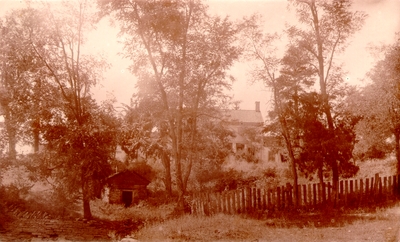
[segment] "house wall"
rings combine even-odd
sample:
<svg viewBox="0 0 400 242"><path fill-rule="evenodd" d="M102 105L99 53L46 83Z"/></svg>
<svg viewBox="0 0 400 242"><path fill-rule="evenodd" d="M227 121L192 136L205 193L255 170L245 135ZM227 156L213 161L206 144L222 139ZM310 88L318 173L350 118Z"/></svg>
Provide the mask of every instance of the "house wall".
<svg viewBox="0 0 400 242"><path fill-rule="evenodd" d="M274 162L278 163L282 162L281 157L279 152L277 153L273 153L269 147L263 147L255 153L255 157L257 157L262 163L267 162L265 163ZM237 157L233 154L231 154L226 158L228 162L233 162L236 158ZM236 144L234 143L233 142L232 147L233 153L237 153L236 152ZM246 145L245 148L247 148Z"/></svg>
<svg viewBox="0 0 400 242"><path fill-rule="evenodd" d="M117 204L122 203L122 190L114 188L110 188L108 196L108 200L110 204Z"/></svg>
<svg viewBox="0 0 400 242"><path fill-rule="evenodd" d="M112 204L122 204L122 192L125 191L132 191L132 202L133 204L139 202L139 201L147 198L148 196L148 192L146 186L143 186L137 185L129 189L121 189L114 187L109 188L108 187L104 190L107 191L108 188L108 191L108 202ZM102 199L106 201L107 201L107 198ZM106 191L103 195L106 195Z"/></svg>

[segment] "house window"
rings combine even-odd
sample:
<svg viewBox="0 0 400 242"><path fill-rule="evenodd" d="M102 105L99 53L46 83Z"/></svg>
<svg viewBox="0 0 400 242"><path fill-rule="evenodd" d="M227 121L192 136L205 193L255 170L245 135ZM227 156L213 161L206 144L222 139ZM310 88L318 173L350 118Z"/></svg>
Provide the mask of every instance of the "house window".
<svg viewBox="0 0 400 242"><path fill-rule="evenodd" d="M271 149L268 153L268 161L270 161L274 162L275 160L276 152L272 151Z"/></svg>
<svg viewBox="0 0 400 242"><path fill-rule="evenodd" d="M287 160L288 160L286 156L282 154L280 154L281 163L282 162L287 162Z"/></svg>

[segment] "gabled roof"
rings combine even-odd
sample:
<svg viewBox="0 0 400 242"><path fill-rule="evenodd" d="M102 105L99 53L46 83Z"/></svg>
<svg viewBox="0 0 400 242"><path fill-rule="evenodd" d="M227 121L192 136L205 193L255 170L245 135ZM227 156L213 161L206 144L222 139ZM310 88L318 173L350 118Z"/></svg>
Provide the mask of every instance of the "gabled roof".
<svg viewBox="0 0 400 242"><path fill-rule="evenodd" d="M131 189L136 185L142 185L146 186L151 182L137 173L136 172L127 170L127 171L120 172L115 174L111 176L107 179L107 184L111 185L120 189Z"/></svg>
<svg viewBox="0 0 400 242"><path fill-rule="evenodd" d="M236 123L251 124L258 124L262 125L264 121L263 120L261 112L254 110L227 110L226 113L226 118L228 122Z"/></svg>

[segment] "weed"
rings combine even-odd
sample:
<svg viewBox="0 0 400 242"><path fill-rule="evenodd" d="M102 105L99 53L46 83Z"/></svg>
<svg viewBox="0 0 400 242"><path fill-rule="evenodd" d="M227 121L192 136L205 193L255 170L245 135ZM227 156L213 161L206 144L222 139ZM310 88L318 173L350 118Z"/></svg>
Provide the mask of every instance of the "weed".
<svg viewBox="0 0 400 242"><path fill-rule="evenodd" d="M95 200L91 201L92 214L95 217L102 220L115 221L122 221L126 220L139 221L145 225L151 224L157 222L162 222L166 220L173 210L176 205L175 203L163 204L156 206L151 205L145 201L140 201L137 205L126 208L122 205L118 204L110 204L98 199Z"/></svg>

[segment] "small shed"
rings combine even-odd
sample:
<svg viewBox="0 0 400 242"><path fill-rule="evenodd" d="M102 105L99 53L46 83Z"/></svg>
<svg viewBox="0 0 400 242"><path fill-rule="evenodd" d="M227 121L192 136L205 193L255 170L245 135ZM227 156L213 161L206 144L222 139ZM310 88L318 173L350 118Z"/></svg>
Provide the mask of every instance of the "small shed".
<svg viewBox="0 0 400 242"><path fill-rule="evenodd" d="M147 198L148 194L147 185L151 182L134 171L127 171L119 172L109 177L106 181L106 185L103 192L103 200L112 204L123 204L127 207L138 202L140 200Z"/></svg>

